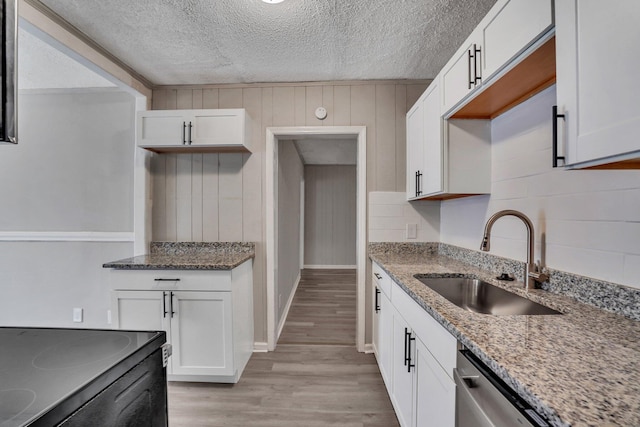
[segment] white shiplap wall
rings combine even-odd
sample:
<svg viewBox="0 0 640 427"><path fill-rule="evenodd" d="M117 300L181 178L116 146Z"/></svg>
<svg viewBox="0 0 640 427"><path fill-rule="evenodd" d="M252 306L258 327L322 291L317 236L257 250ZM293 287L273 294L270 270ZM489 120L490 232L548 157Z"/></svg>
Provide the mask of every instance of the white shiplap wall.
<svg viewBox="0 0 640 427"><path fill-rule="evenodd" d="M440 202L434 201L421 201L407 202L406 197L406 192L370 192L369 197L369 242L430 242L439 241L440 219ZM417 238L408 240L406 232L407 224L415 224L417 228Z"/></svg>
<svg viewBox="0 0 640 427"><path fill-rule="evenodd" d="M263 244L263 236L265 212L264 201L265 136L267 126L367 126L367 191L405 191L405 113L425 89L428 82L358 82L252 85L233 85L157 88L153 93L153 109L245 108L252 120L252 138L255 149L252 154L159 155L152 157L153 195L153 240L256 241L256 258L254 263L255 341L266 341L266 262ZM324 106L328 112L327 118L320 122L313 113L318 106Z"/></svg>
<svg viewBox="0 0 640 427"><path fill-rule="evenodd" d="M356 241L357 217L356 212L357 190L357 173L356 166L346 165L306 165L304 170L305 182L305 215L304 228L305 236L304 260L305 268L322 268L326 267L347 268L356 268Z"/></svg>
<svg viewBox="0 0 640 427"><path fill-rule="evenodd" d="M625 285L640 288L640 170L582 170L570 171L551 168L551 127L550 112L556 96L554 86L494 120L492 124L492 195L443 202L441 210L441 238L443 242L473 249L479 249L484 223L489 216L500 209L517 209L529 216L534 223L536 234L536 257L552 268ZM525 228L517 219L505 218L497 222L492 232L491 253L524 261L526 252Z"/></svg>

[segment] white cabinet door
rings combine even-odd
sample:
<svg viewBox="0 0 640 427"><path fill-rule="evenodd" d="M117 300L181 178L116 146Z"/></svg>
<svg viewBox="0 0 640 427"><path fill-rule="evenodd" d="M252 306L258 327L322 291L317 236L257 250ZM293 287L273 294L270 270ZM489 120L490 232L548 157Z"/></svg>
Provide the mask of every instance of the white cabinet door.
<svg viewBox="0 0 640 427"><path fill-rule="evenodd" d="M495 6L500 9L494 12L494 8L480 24L482 35L482 42L484 50L482 57L482 76L485 81L489 80L493 74L501 69L553 26L552 0L502 0Z"/></svg>
<svg viewBox="0 0 640 427"><path fill-rule="evenodd" d="M393 346L393 307L388 297L383 292L379 295L379 299L378 326L378 337L379 341L378 346L378 361L381 374L389 389L392 381Z"/></svg>
<svg viewBox="0 0 640 427"><path fill-rule="evenodd" d="M640 151L640 140L637 135L640 128L640 86L637 81L636 70L640 69L639 45L640 41L640 3L636 0L618 0L611 2L596 0L555 0L556 22L557 86L558 112L564 114L567 165L601 159L595 163L605 163L615 160L609 157ZM560 119L558 125L561 130L563 126Z"/></svg>
<svg viewBox="0 0 640 427"><path fill-rule="evenodd" d="M171 293L172 299L171 306L174 312L171 322L171 333L173 349L172 362L172 375L234 375L232 328L231 293L227 292L199 292L179 291Z"/></svg>
<svg viewBox="0 0 640 427"><path fill-rule="evenodd" d="M138 129L137 146L181 146L187 143L187 124L189 120L184 111L180 110L167 110L165 111L144 111L138 113Z"/></svg>
<svg viewBox="0 0 640 427"><path fill-rule="evenodd" d="M190 119L193 126L191 144L194 145L202 145L227 147L239 146L244 144L244 118L244 110L238 109L224 109L222 110L203 110L203 112L195 111Z"/></svg>
<svg viewBox="0 0 640 427"><path fill-rule="evenodd" d="M407 168L407 199L411 200L419 197L421 193L420 190L422 183L424 148L424 112L422 103L423 97L421 97L407 114L406 119Z"/></svg>
<svg viewBox="0 0 640 427"><path fill-rule="evenodd" d="M423 343L417 338L416 343L416 367L415 406L415 415L414 426L419 427L455 427L455 383L444 371Z"/></svg>
<svg viewBox="0 0 640 427"><path fill-rule="evenodd" d="M168 292L150 291L112 291L112 313L116 328L128 330L152 330L169 332L169 322L170 316L168 304Z"/></svg>
<svg viewBox="0 0 640 427"><path fill-rule="evenodd" d="M443 89L443 111L447 111L459 102L469 93L481 84L482 79L481 70L482 49L481 38L481 33L475 30L441 72Z"/></svg>
<svg viewBox="0 0 640 427"><path fill-rule="evenodd" d="M415 364L415 342L410 339L413 335L409 325L397 311L394 311L393 318L392 391L392 398L396 411L396 415L402 427L411 426L413 417L414 375L415 367L409 366Z"/></svg>
<svg viewBox="0 0 640 427"><path fill-rule="evenodd" d="M441 193L444 189L443 174L443 165L444 159L442 126L440 93L440 79L435 79L428 88L422 103L424 130L423 167L422 195L429 195Z"/></svg>

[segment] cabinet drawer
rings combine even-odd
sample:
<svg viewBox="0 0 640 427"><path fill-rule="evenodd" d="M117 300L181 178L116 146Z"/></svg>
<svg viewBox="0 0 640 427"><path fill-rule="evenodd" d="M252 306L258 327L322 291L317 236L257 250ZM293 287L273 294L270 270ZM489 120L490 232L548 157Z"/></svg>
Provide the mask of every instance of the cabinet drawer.
<svg viewBox="0 0 640 427"><path fill-rule="evenodd" d="M453 370L456 365L457 339L453 336L416 302L398 285L394 282L392 285L392 303L397 310L411 327L413 331L424 344L449 377L453 379Z"/></svg>
<svg viewBox="0 0 640 427"><path fill-rule="evenodd" d="M377 263L373 262L372 264L373 282L375 285L376 283L378 287L390 300L391 296L391 284L392 280L389 276Z"/></svg>
<svg viewBox="0 0 640 427"><path fill-rule="evenodd" d="M231 270L225 270L191 271L189 270L119 270L115 269L110 271L110 283L111 289L118 290L190 290L195 291L199 290L216 291L231 291Z"/></svg>

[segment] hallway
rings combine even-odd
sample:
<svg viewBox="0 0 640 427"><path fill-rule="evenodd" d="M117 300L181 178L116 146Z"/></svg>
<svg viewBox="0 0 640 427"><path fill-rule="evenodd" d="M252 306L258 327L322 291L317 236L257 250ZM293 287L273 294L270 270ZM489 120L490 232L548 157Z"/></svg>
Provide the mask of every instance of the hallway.
<svg viewBox="0 0 640 427"><path fill-rule="evenodd" d="M373 355L358 353L355 348L356 287L354 270L304 270L277 348L274 352L253 354L238 384L169 383L169 417L171 427L196 426L324 427L329 426L352 427L394 427L398 424Z"/></svg>

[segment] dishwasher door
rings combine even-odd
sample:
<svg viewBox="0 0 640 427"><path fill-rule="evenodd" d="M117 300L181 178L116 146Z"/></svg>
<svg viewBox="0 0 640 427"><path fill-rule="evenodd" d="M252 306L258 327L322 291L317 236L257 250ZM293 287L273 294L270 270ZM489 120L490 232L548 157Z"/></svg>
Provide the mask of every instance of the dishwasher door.
<svg viewBox="0 0 640 427"><path fill-rule="evenodd" d="M503 383L476 358L467 350L463 350L458 353L457 367L454 371L454 378L456 385L456 427L548 427L549 425L540 415Z"/></svg>

